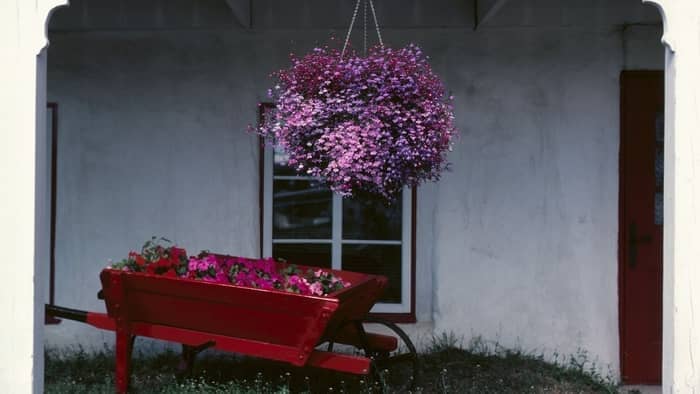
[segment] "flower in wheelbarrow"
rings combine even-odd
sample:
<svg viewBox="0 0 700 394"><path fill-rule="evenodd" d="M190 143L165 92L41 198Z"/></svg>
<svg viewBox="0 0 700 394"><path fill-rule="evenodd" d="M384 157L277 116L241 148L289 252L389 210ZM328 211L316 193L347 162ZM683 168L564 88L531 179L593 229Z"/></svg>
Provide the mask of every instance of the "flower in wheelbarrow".
<svg viewBox="0 0 700 394"><path fill-rule="evenodd" d="M342 289L342 288L351 286L350 282L345 282L340 278L332 273L320 269L313 272L309 275L309 281L313 283L319 283L322 288L322 294L329 294Z"/></svg>
<svg viewBox="0 0 700 394"><path fill-rule="evenodd" d="M324 295L323 286L320 282L314 282L316 283L312 283L309 287L310 292L315 295Z"/></svg>
<svg viewBox="0 0 700 394"><path fill-rule="evenodd" d="M216 274L215 281L219 283L229 283L229 281L228 274L224 271L223 270L219 270Z"/></svg>
<svg viewBox="0 0 700 394"><path fill-rule="evenodd" d="M296 293L304 295L309 295L313 294L311 290L311 285L310 281L306 278L302 276L294 274L290 276L287 280L288 287L286 287L287 291Z"/></svg>
<svg viewBox="0 0 700 394"><path fill-rule="evenodd" d="M207 252L188 258L185 249L173 247L162 247L152 240L145 243L142 253L130 252L127 259L115 264L111 264L109 268L167 276L191 279L271 290L291 292L299 294L324 296L351 285L331 272L320 269L302 269L292 264L279 265L273 258L259 259L215 255Z"/></svg>
<svg viewBox="0 0 700 394"><path fill-rule="evenodd" d="M188 270L193 272L196 271L199 263L199 260L194 257L193 257L189 259L188 266Z"/></svg>
<svg viewBox="0 0 700 394"><path fill-rule="evenodd" d="M130 251L129 257L134 259L135 264L139 266L139 267L143 267L146 263L146 261L142 256L137 253L133 251L131 253Z"/></svg>
<svg viewBox="0 0 700 394"><path fill-rule="evenodd" d="M167 274L172 270L178 275L184 275L187 271L187 254L184 249L173 246L164 246L171 242L163 238L153 237L144 244L140 252L131 251L126 259L114 264L111 264L111 268L128 271L143 272L160 275Z"/></svg>

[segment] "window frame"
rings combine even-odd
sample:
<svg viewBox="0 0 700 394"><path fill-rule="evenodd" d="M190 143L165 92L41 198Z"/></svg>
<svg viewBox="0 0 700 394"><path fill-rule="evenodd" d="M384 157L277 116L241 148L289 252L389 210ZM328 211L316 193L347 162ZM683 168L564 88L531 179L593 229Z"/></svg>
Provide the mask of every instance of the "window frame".
<svg viewBox="0 0 700 394"><path fill-rule="evenodd" d="M49 277L48 300L49 305L55 305L55 281L56 261L55 257L56 241L56 212L57 190L57 165L58 143L58 123L59 119L58 106L58 102L47 102L46 107L47 111L50 111L51 121L51 128L47 130L49 138L50 161L49 159L50 170L49 174L50 180L50 240L49 263ZM62 320L45 313L45 325L53 325L60 324Z"/></svg>
<svg viewBox="0 0 700 394"><path fill-rule="evenodd" d="M379 317L398 323L415 323L416 261L416 220L417 196L416 187L404 190L402 198L402 238L400 242L402 246L402 273L401 294L403 302L400 304L378 303L372 308L370 316ZM266 145L264 140L259 138L259 155L260 253L261 257L271 256L273 243L272 232L272 189L274 178L273 151L272 147ZM291 241L299 243L331 243L331 252L332 268L341 270L342 244L395 244L399 241L349 240L342 240L342 197L333 194L333 226L330 240L300 239ZM260 103L259 107L258 120L261 125L266 112L274 107L274 103Z"/></svg>

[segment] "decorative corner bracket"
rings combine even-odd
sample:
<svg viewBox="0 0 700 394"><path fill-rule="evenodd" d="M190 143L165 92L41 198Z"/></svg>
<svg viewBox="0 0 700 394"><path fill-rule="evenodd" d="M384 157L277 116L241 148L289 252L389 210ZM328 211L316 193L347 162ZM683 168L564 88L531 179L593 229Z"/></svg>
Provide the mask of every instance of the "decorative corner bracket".
<svg viewBox="0 0 700 394"><path fill-rule="evenodd" d="M43 34L37 37L36 47L36 54L40 53L45 47L49 45L48 34L48 27L51 16L55 10L56 10L60 7L69 6L69 0L40 0L38 3L36 15L37 20L36 21L41 27Z"/></svg>
<svg viewBox="0 0 700 394"><path fill-rule="evenodd" d="M666 0L642 0L643 3L647 4L651 4L655 6L661 15L663 27L663 34L661 40L662 44L668 47L671 52L675 52L676 48L675 37L672 28L675 28L676 19L672 16L676 14L671 10L677 2ZM676 7L680 7L677 4Z"/></svg>

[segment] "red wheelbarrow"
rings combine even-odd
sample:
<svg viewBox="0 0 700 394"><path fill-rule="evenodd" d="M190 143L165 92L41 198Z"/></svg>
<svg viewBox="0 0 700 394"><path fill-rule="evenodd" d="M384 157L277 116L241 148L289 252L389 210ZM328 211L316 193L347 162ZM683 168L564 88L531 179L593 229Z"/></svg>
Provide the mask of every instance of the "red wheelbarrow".
<svg viewBox="0 0 700 394"><path fill-rule="evenodd" d="M183 348L181 372L191 372L197 354L206 348L210 348L287 363L297 367L310 366L358 375L368 375L397 362L412 362L414 383L418 373L416 349L407 334L395 324L366 316L378 299L387 282L386 277L345 271L329 270L352 285L323 297L306 295L188 279L176 278L110 269L104 269L101 273L102 290L99 295L106 301L107 313L88 312L51 305L45 306L48 315L84 322L98 328L116 332L116 391L123 394L128 391L130 362L134 338L140 336L181 343ZM390 329L396 336L366 332L362 323L379 323ZM344 354L332 351L335 343L354 346L361 351L361 355ZM405 352L397 354L399 337L405 343ZM325 351L317 348L324 343L328 344Z"/></svg>

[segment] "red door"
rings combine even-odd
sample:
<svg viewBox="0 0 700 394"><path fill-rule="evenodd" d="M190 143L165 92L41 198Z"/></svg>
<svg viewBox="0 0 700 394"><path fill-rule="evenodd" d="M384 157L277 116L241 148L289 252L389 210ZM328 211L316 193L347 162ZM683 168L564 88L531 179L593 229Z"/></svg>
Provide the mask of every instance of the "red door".
<svg viewBox="0 0 700 394"><path fill-rule="evenodd" d="M623 382L629 384L660 384L662 360L662 257L663 213L663 123L664 93L663 72L649 71L624 71L621 76L621 110L619 258L621 363Z"/></svg>

